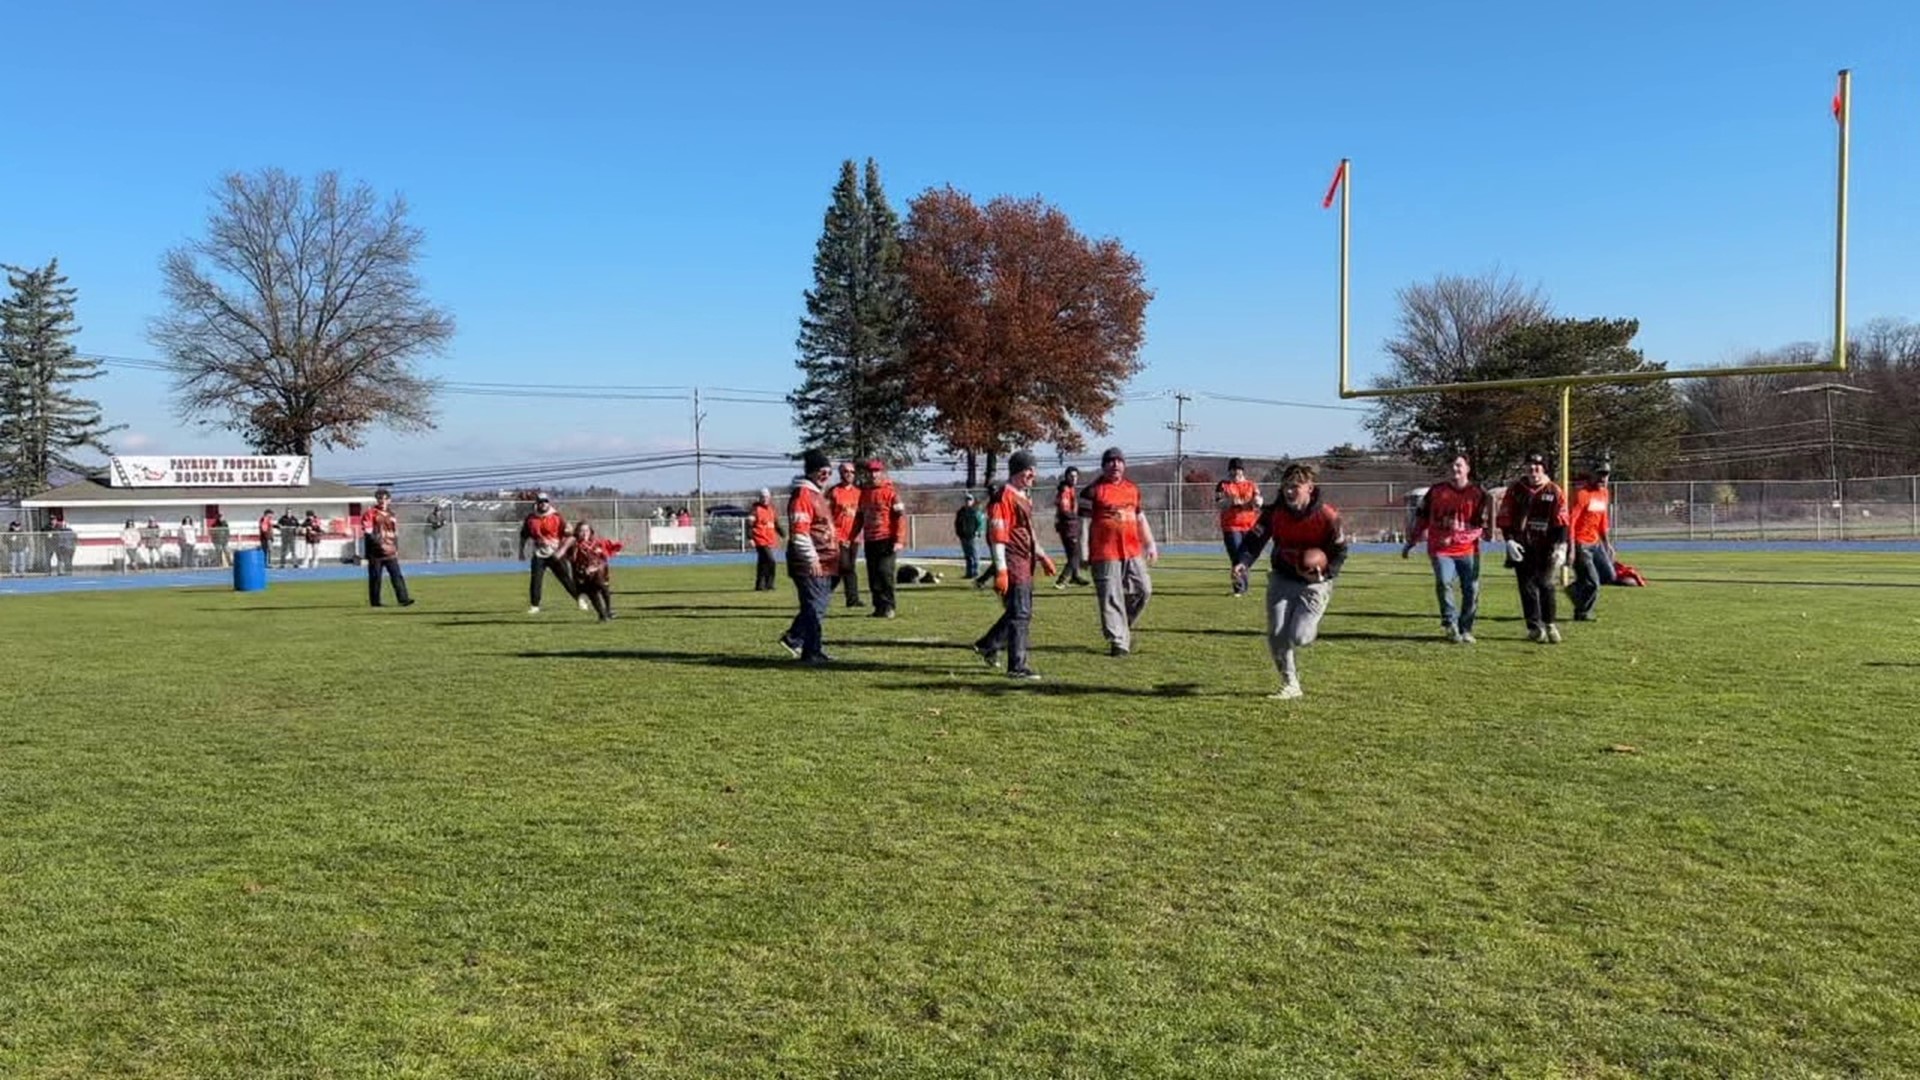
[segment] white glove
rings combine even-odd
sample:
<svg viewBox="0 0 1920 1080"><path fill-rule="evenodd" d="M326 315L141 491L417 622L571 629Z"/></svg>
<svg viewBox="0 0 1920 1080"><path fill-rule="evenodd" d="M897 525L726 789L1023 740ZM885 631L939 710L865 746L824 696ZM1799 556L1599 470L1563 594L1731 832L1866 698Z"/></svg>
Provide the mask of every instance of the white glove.
<svg viewBox="0 0 1920 1080"><path fill-rule="evenodd" d="M1567 565L1568 553L1568 546L1564 543L1554 545L1552 552L1552 566L1556 571Z"/></svg>
<svg viewBox="0 0 1920 1080"><path fill-rule="evenodd" d="M1519 541L1509 539L1506 543L1508 557L1512 562L1519 563L1525 560L1525 549Z"/></svg>

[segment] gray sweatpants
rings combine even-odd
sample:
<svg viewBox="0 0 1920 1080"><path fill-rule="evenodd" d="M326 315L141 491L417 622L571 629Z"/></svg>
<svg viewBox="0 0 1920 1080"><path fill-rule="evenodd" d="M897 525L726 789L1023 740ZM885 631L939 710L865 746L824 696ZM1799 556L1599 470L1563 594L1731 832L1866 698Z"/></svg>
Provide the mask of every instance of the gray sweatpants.
<svg viewBox="0 0 1920 1080"><path fill-rule="evenodd" d="M1131 628L1147 605L1151 595L1151 582L1143 559L1136 557L1131 559L1099 561L1091 564L1095 596L1103 635L1109 643L1125 650L1131 650Z"/></svg>
<svg viewBox="0 0 1920 1080"><path fill-rule="evenodd" d="M1330 600L1332 585L1330 581L1308 583L1286 574L1269 571L1267 590L1267 635L1270 654L1283 683L1297 682L1295 650L1312 643L1317 637L1319 624Z"/></svg>

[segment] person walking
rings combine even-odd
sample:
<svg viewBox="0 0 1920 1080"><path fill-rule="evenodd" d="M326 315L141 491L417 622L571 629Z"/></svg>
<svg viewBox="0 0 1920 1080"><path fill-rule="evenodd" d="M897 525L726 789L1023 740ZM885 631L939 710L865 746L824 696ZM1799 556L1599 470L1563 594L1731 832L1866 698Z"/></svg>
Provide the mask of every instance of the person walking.
<svg viewBox="0 0 1920 1080"><path fill-rule="evenodd" d="M1555 646L1563 640L1556 622L1557 589L1554 579L1567 559L1568 518L1567 503L1563 490L1548 478L1546 457L1535 452L1525 458L1525 474L1508 485L1499 504L1496 523L1507 548L1507 565L1514 569L1530 642Z"/></svg>
<svg viewBox="0 0 1920 1080"><path fill-rule="evenodd" d="M1233 574L1231 568L1238 565L1239 548L1247 532L1252 529L1261 516L1263 501L1257 484L1248 479L1242 459L1234 456L1228 463L1228 477L1216 483L1215 498L1222 539L1229 558L1231 583L1230 594L1236 598L1246 595L1248 589L1246 575Z"/></svg>
<svg viewBox="0 0 1920 1080"><path fill-rule="evenodd" d="M962 503L955 513L953 528L956 538L960 544L965 564L965 576L971 580L980 574L980 562L977 549L979 535L983 527L983 516L973 493L964 493Z"/></svg>
<svg viewBox="0 0 1920 1080"><path fill-rule="evenodd" d="M763 487L751 508L750 525L750 538L756 553L755 591L774 591L777 565L774 551L784 532L775 509L769 489Z"/></svg>
<svg viewBox="0 0 1920 1080"><path fill-rule="evenodd" d="M861 598L857 569L857 561L860 539L859 514L863 493L857 481L854 464L848 460L838 466L838 482L827 493L839 551L839 584L844 587L846 608L866 607Z"/></svg>
<svg viewBox="0 0 1920 1080"><path fill-rule="evenodd" d="M1079 514L1089 519L1089 558L1102 633L1109 644L1109 656L1127 657L1133 649L1132 630L1150 600L1152 587L1147 567L1158 562L1158 550L1148 520L1142 512L1139 488L1125 477L1126 461L1122 449L1113 446L1102 454L1102 476L1082 492Z"/></svg>
<svg viewBox="0 0 1920 1080"><path fill-rule="evenodd" d="M569 597L574 599L582 610L590 610L590 601L579 593L573 582L570 567L559 555L569 536L568 526L562 515L554 508L548 494L536 493L534 508L523 521L519 536L519 558L527 560L530 545L533 552L529 565L529 615L540 614L544 577L550 571Z"/></svg>
<svg viewBox="0 0 1920 1080"><path fill-rule="evenodd" d="M787 568L799 600L797 615L778 641L795 658L812 665L830 664L832 658L824 651L824 621L841 570L838 526L834 519L833 507L823 489L832 470L830 459L824 452L814 448L803 455L803 474L796 479L788 504Z"/></svg>
<svg viewBox="0 0 1920 1080"><path fill-rule="evenodd" d="M1459 453L1450 462L1448 480L1429 486L1416 505L1401 554L1404 560L1421 540L1425 540L1432 570L1443 632L1449 642L1473 644L1480 590L1480 543L1491 527L1492 499L1473 479L1469 458ZM1457 605L1452 594L1456 586L1460 595Z"/></svg>
<svg viewBox="0 0 1920 1080"><path fill-rule="evenodd" d="M859 510L860 526L867 559L869 591L874 601L870 617L893 619L896 615L896 552L906 546L906 512L904 504L886 471L885 463L878 458L866 462L866 478Z"/></svg>
<svg viewBox="0 0 1920 1080"><path fill-rule="evenodd" d="M1055 589L1064 589L1069 585L1087 585L1092 583L1082 574L1085 563L1084 546L1082 542L1082 523L1079 512L1079 469L1068 465L1056 487L1054 504L1055 514L1054 528L1061 544L1062 556L1062 567L1054 582Z"/></svg>
<svg viewBox="0 0 1920 1080"><path fill-rule="evenodd" d="M1570 589L1576 622L1597 621L1596 608L1602 585L1612 580L1614 556L1610 527L1610 466L1602 461L1596 465L1574 492L1569 513L1569 522L1574 554L1574 580Z"/></svg>
<svg viewBox="0 0 1920 1080"><path fill-rule="evenodd" d="M1006 652L1007 676L1019 680L1036 680L1041 677L1029 664L1029 635L1033 601L1034 572L1037 567L1050 576L1057 568L1039 544L1034 526L1030 491L1036 475L1034 455L1022 449L1008 458L1009 478L988 510L988 537L993 560L994 588L1003 600L1003 612L987 633L973 643L973 650L991 667L997 666L1000 652Z"/></svg>
<svg viewBox="0 0 1920 1080"><path fill-rule="evenodd" d="M1303 696L1297 669L1297 651L1315 642L1321 620L1330 602L1333 586L1348 554L1349 545L1337 510L1321 500L1313 467L1297 463L1287 467L1281 478L1281 498L1265 511L1245 537L1233 574L1243 580L1270 539L1274 546L1266 596L1266 628L1269 651L1282 685L1271 699L1290 700Z"/></svg>
<svg viewBox="0 0 1920 1080"><path fill-rule="evenodd" d="M415 601L411 598L398 556L398 521L391 507L391 492L385 488L376 489L374 506L363 513L361 522L368 579L368 592L370 607L383 607L381 576L383 570L390 581L395 599L401 607L411 606Z"/></svg>

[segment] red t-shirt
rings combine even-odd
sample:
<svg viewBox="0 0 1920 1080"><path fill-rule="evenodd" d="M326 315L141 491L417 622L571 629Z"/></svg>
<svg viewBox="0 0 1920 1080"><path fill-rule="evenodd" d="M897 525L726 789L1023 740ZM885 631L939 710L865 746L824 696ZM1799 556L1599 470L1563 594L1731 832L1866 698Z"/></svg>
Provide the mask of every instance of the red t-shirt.
<svg viewBox="0 0 1920 1080"><path fill-rule="evenodd" d="M777 527L776 512L770 504L756 504L751 509L751 543L757 547L771 547L778 543L779 537Z"/></svg>
<svg viewBox="0 0 1920 1080"><path fill-rule="evenodd" d="M1258 485L1250 480L1237 481L1223 480L1216 485L1216 498L1219 505L1219 522L1221 530L1243 532L1252 528L1259 519L1260 514Z"/></svg>
<svg viewBox="0 0 1920 1080"><path fill-rule="evenodd" d="M1430 556L1454 557L1474 554L1485 531L1490 500L1486 492L1475 483L1456 490L1449 482L1431 486L1420 502L1409 538L1410 543L1425 538Z"/></svg>
<svg viewBox="0 0 1920 1080"><path fill-rule="evenodd" d="M862 495L861 489L855 484L843 483L836 485L825 493L831 509L831 519L836 537L842 544L853 539L853 531L861 505Z"/></svg>
<svg viewBox="0 0 1920 1080"><path fill-rule="evenodd" d="M544 514L530 513L523 523L522 538L533 542L537 549L550 552L558 549L568 532L565 520L557 511Z"/></svg>
<svg viewBox="0 0 1920 1080"><path fill-rule="evenodd" d="M882 480L862 491L859 509L863 516L865 541L882 541L903 539L904 525L904 507L891 481Z"/></svg>
<svg viewBox="0 0 1920 1080"><path fill-rule="evenodd" d="M803 481L793 490L788 509L788 540L787 561L790 575L797 577L823 576L832 577L838 574L840 542L828 497L809 481Z"/></svg>

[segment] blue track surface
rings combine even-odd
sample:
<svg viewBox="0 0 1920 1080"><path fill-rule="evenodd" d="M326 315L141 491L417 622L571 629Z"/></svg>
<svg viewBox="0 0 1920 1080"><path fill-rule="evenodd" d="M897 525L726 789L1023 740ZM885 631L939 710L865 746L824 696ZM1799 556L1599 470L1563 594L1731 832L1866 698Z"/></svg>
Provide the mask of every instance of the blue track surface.
<svg viewBox="0 0 1920 1080"><path fill-rule="evenodd" d="M231 571L205 569L98 574L53 578L41 576L0 580L0 596L135 589L231 588ZM1920 553L1920 541L1903 541L1652 541L1625 545L1629 558L1642 552L1767 553ZM473 574L523 573L527 563L511 560L402 564L409 580ZM652 567L702 565L743 565L752 561L751 553L722 553L616 559L616 569L642 570ZM312 569L268 571L269 584L314 581L365 582L364 567L333 565ZM956 548L910 551L909 560L959 561L960 553ZM1164 547L1168 554L1221 554L1218 544L1183 544ZM1354 544L1355 552L1398 554L1398 544Z"/></svg>

